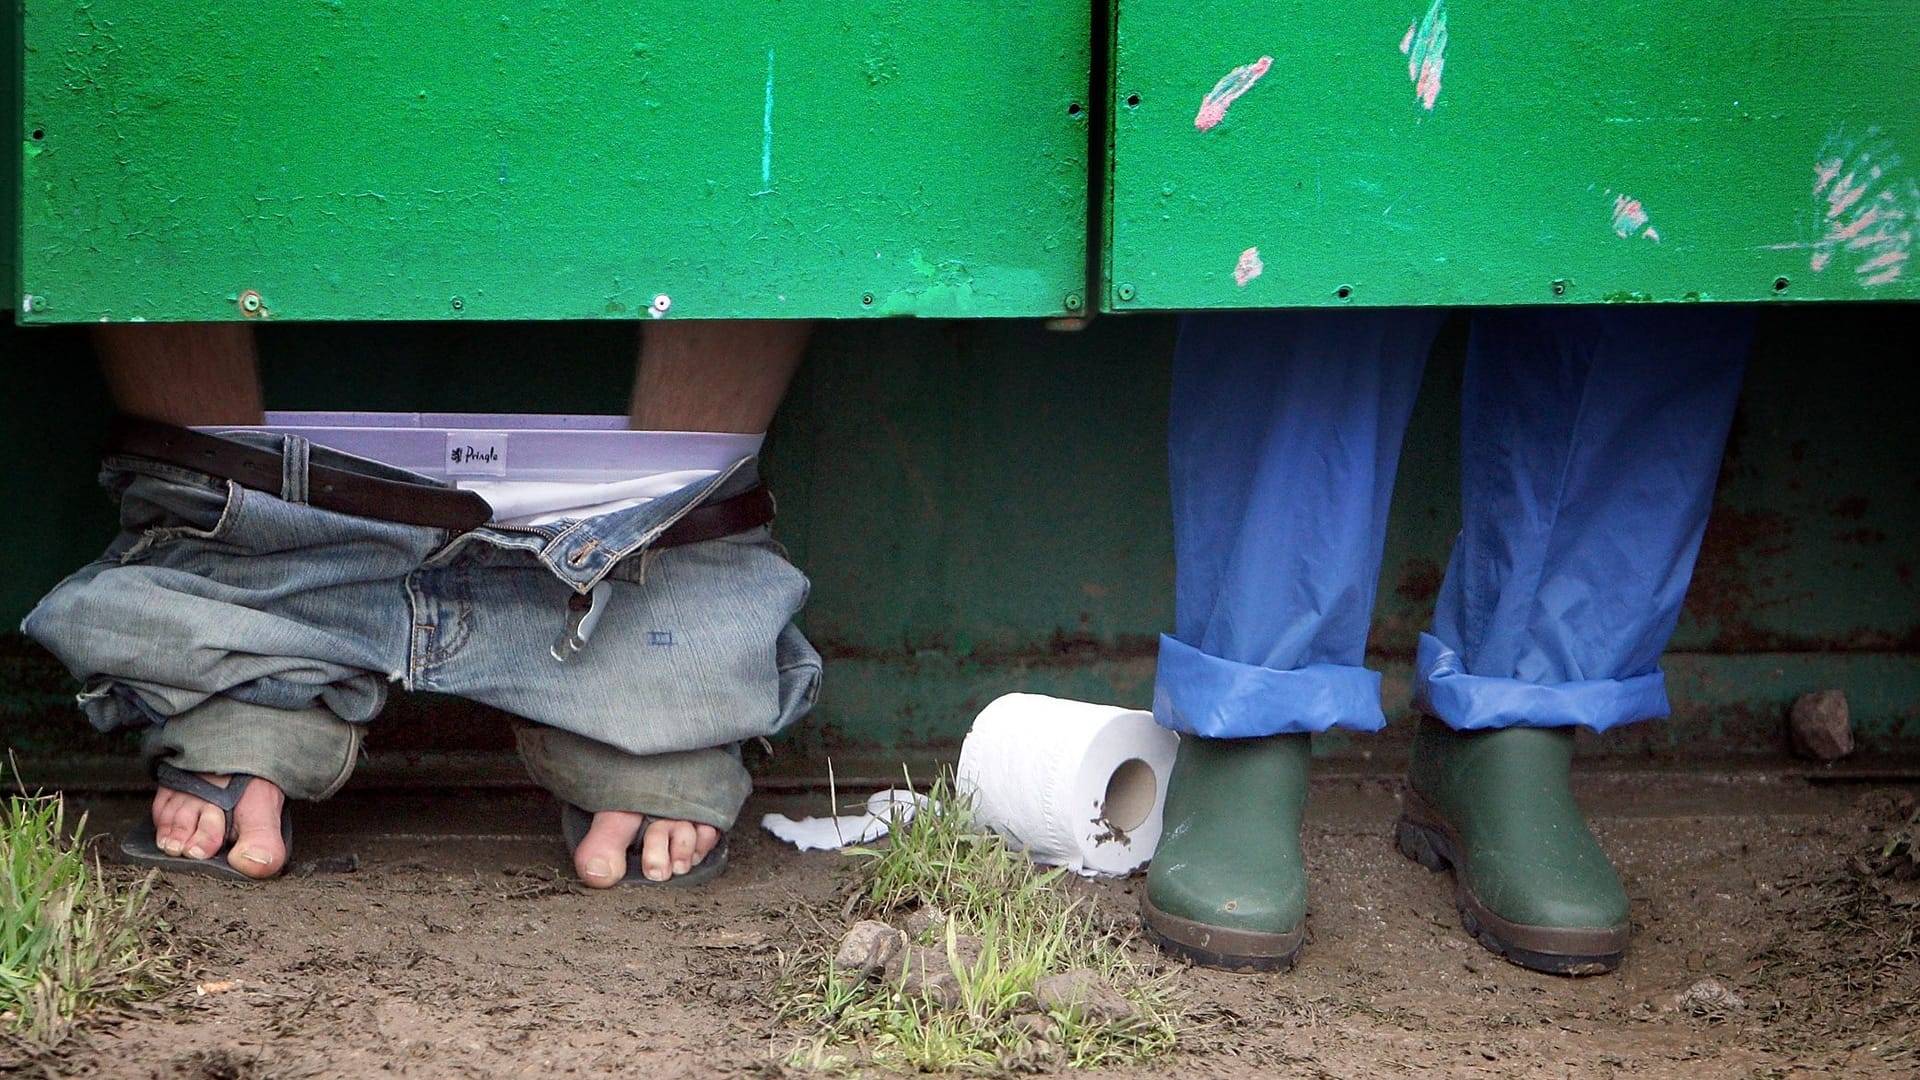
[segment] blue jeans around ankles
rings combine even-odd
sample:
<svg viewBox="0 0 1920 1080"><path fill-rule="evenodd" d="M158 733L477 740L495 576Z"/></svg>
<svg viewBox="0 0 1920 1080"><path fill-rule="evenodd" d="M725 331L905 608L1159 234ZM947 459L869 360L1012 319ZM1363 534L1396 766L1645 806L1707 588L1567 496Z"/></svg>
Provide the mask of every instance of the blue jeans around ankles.
<svg viewBox="0 0 1920 1080"><path fill-rule="evenodd" d="M344 780L338 754L358 745L357 725L379 713L388 685L453 694L506 710L538 725L519 738L536 780L589 810L626 809L730 825L748 786L734 744L779 731L805 713L817 693L820 659L792 624L809 587L764 527L727 538L656 550L651 542L687 510L752 486L751 458L708 480L626 511L539 526L490 526L462 534L335 513L304 504L306 462L424 484L423 478L285 436L248 433L231 436L285 453L290 466L278 496L145 459L109 458L102 480L120 501L122 531L102 556L59 584L22 624L86 683L79 704L101 730L150 725L149 748L183 768L263 774L297 797L322 798ZM549 652L567 625L568 599L605 581L600 618L583 652L562 664ZM330 715L342 722L331 743L316 733Z"/></svg>

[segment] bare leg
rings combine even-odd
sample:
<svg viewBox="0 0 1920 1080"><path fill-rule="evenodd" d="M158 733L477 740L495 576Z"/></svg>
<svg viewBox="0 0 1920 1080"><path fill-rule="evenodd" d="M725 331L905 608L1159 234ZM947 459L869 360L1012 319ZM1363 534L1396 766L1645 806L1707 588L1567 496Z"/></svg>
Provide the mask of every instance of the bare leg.
<svg viewBox="0 0 1920 1080"><path fill-rule="evenodd" d="M115 405L123 412L182 425L211 424L260 424L264 416L252 327L239 323L183 323L179 324L107 324L94 327L93 340L101 368Z"/></svg>
<svg viewBox="0 0 1920 1080"><path fill-rule="evenodd" d="M123 412L178 424L258 424L264 419L252 327L237 324L119 324L95 326L92 339L114 405ZM267 877L279 872L287 857L279 826L285 796L278 787L259 778L246 791L235 811L237 838L227 862L249 876ZM169 854L208 859L223 846L226 824L222 810L186 793L158 790L151 809L158 845ZM225 776L205 774L210 781L225 786Z"/></svg>
<svg viewBox="0 0 1920 1080"><path fill-rule="evenodd" d="M648 324L644 332L629 415L633 429L758 433L765 432L799 365L813 325L805 321L664 321Z"/></svg>
<svg viewBox="0 0 1920 1080"><path fill-rule="evenodd" d="M766 430L801 361L813 324L802 321L669 322L649 323L644 333L629 416L633 429L760 433ZM643 820L637 812L605 811L595 814L593 824L575 852L575 869L588 887L606 887L617 883L626 871L626 854ZM656 819L642 839L641 868L650 879L662 880L685 873L714 849L720 834L711 825Z"/></svg>

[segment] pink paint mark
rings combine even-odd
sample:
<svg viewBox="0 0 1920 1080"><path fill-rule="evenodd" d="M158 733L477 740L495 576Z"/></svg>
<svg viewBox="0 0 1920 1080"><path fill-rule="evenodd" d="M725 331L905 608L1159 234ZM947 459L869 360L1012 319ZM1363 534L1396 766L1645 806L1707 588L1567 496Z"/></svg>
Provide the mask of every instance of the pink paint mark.
<svg viewBox="0 0 1920 1080"><path fill-rule="evenodd" d="M1241 253L1234 270L1234 277L1238 286L1244 287L1263 273L1264 266L1256 247L1250 247Z"/></svg>
<svg viewBox="0 0 1920 1080"><path fill-rule="evenodd" d="M1862 278L1862 284L1870 286L1889 284L1898 280L1903 272L1904 267L1900 265L1895 265L1883 272ZM1903 264L1907 256L1903 252L1897 260Z"/></svg>
<svg viewBox="0 0 1920 1080"><path fill-rule="evenodd" d="M1828 238L1838 241L1843 240L1851 243L1860 239L1863 232L1877 221L1879 214L1878 207L1869 207L1864 213L1855 218L1850 225L1836 225L1828 230ZM1881 234L1870 234L1870 237L1876 237Z"/></svg>
<svg viewBox="0 0 1920 1080"><path fill-rule="evenodd" d="M1432 111L1441 90L1448 36L1445 0L1434 0L1426 14L1402 39L1400 51L1408 56L1409 79L1414 83L1416 100L1428 111Z"/></svg>
<svg viewBox="0 0 1920 1080"><path fill-rule="evenodd" d="M1616 235L1624 239L1636 236L1658 243L1661 239L1658 231L1649 225L1649 215L1640 201L1624 194L1620 194L1615 197L1613 209L1612 227Z"/></svg>
<svg viewBox="0 0 1920 1080"><path fill-rule="evenodd" d="M1808 243L1774 245L1778 248L1810 248L1809 265L1816 274L1843 260L1849 264L1859 284L1870 287L1890 284L1902 278L1911 253L1916 227L1920 225L1920 183L1898 171L1902 160L1877 129L1870 129L1863 138L1848 137L1843 130L1830 137L1815 161L1811 193L1821 233Z"/></svg>
<svg viewBox="0 0 1920 1080"><path fill-rule="evenodd" d="M1871 183L1879 178L1879 170L1875 169L1867 181L1856 184L1855 174L1850 173L1840 181L1828 198L1829 207L1828 218L1833 219L1852 207L1859 199L1865 195Z"/></svg>
<svg viewBox="0 0 1920 1080"><path fill-rule="evenodd" d="M1613 230L1622 238L1630 237L1645 227L1649 219L1640 201L1620 194L1615 200L1613 218Z"/></svg>
<svg viewBox="0 0 1920 1080"><path fill-rule="evenodd" d="M1235 68L1217 82L1212 91L1207 94L1195 119L1195 127L1202 132L1210 130L1222 121L1229 107L1268 72L1272 64L1272 57L1263 56L1253 63Z"/></svg>
<svg viewBox="0 0 1920 1080"><path fill-rule="evenodd" d="M1814 194L1817 196L1823 193L1825 189L1837 176L1844 163L1840 158L1833 158L1818 163L1814 166L1815 176Z"/></svg>
<svg viewBox="0 0 1920 1080"><path fill-rule="evenodd" d="M1860 268L1862 272L1879 269L1890 266L1896 266L1905 262L1909 258L1909 253L1904 251L1889 251L1861 264Z"/></svg>

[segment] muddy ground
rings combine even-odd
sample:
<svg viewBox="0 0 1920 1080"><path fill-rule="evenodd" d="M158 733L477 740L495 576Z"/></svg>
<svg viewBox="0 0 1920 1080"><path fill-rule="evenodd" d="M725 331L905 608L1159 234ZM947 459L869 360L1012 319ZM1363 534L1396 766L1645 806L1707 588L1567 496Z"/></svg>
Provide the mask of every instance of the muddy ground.
<svg viewBox="0 0 1920 1080"><path fill-rule="evenodd" d="M1535 974L1499 961L1460 932L1448 882L1395 854L1389 838L1400 789L1392 775L1353 773L1316 778L1305 840L1313 884L1310 942L1296 971L1282 976L1236 976L1183 968L1173 976L1187 1019L1179 1051L1148 1066L1096 1075L1265 1076L1744 1077L1920 1075L1920 883L1879 872L1887 839L1913 812L1913 784L1814 782L1790 771L1585 772L1578 790L1633 897L1636 938L1624 965L1615 975L1575 981ZM855 869L843 855L795 853L752 826L762 812L823 813L825 793L756 795L734 836L733 869L700 893L647 889L588 894L567 884L553 806L538 792L349 793L296 811L296 875L261 887L179 877L161 886L165 913L193 978L180 990L36 1060L10 1062L25 1075L223 1080L370 1077L691 1077L804 1075L783 1063L804 1033L780 1022L774 1001L780 954L837 933ZM113 829L144 808L132 797L81 798L98 828ZM1139 879L1085 885L1104 909L1123 915L1136 906Z"/></svg>

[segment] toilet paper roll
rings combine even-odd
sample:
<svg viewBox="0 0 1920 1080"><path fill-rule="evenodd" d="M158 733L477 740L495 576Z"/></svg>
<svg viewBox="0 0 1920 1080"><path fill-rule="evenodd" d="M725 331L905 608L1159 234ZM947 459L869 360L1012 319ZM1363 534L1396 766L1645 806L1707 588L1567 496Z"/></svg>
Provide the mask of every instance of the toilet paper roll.
<svg viewBox="0 0 1920 1080"><path fill-rule="evenodd" d="M1017 692L997 698L978 714L962 746L955 788L972 798L976 819L998 831L1041 863L1066 866L1080 873L1124 875L1148 863L1161 835L1163 802L1178 742L1176 734L1155 724L1149 712Z"/></svg>

